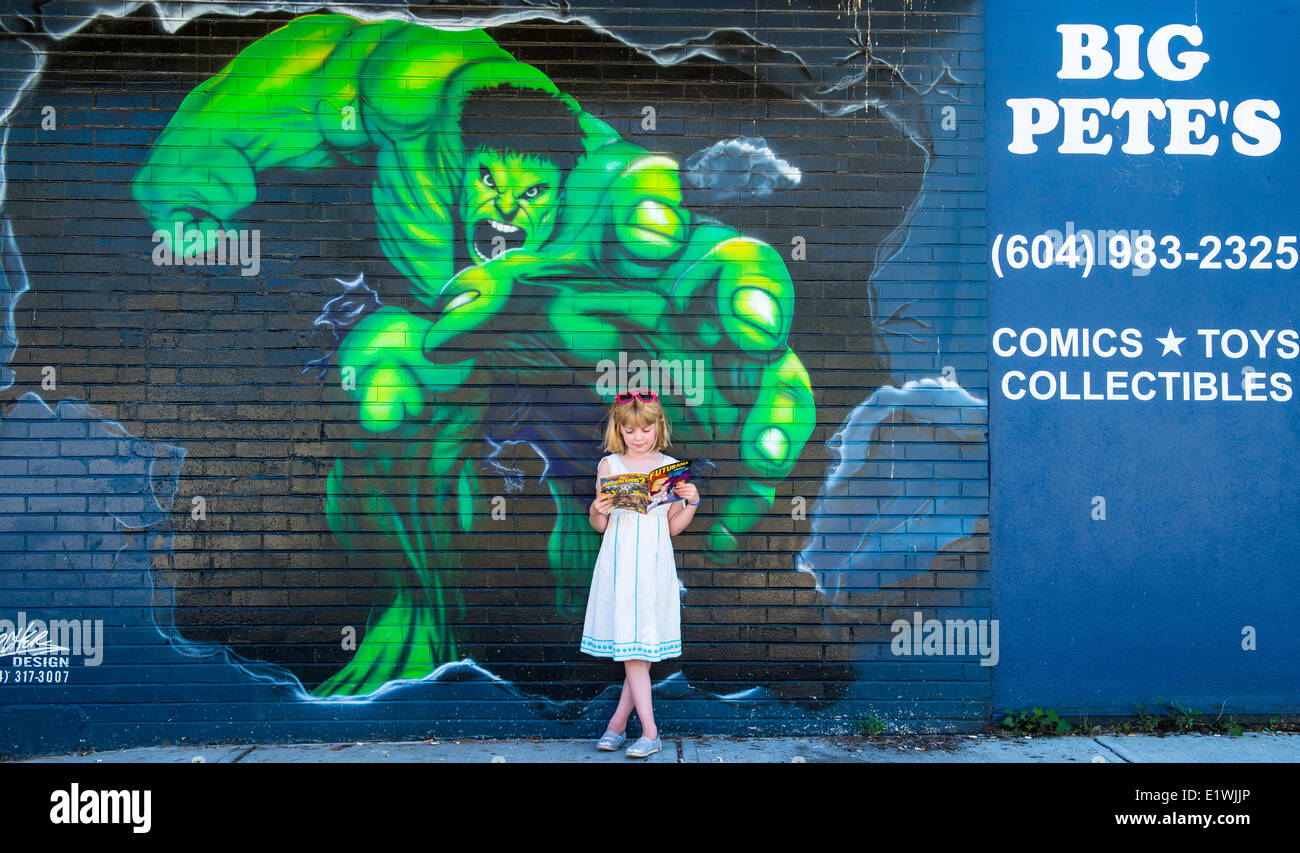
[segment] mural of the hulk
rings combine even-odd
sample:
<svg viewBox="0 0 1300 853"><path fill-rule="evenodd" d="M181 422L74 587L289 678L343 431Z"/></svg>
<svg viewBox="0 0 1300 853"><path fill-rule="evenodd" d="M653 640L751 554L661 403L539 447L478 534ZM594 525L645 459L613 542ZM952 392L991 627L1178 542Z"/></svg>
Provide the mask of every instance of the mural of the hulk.
<svg viewBox="0 0 1300 853"><path fill-rule="evenodd" d="M706 493L712 500L700 522L710 560L733 561L738 537L772 506L775 487L791 470L816 421L808 374L787 343L794 307L793 287L782 260L771 247L684 208L676 162L625 141L531 66L515 60L482 31L452 32L396 21L368 23L335 14L301 17L245 49L222 72L190 93L156 142L134 183L135 197L158 232L183 236L177 253L211 247L257 198L260 174L271 169L317 171L340 165L373 165L373 212L382 251L409 283L409 298L376 309L349 330L337 352L338 382L350 396L357 431L351 454L337 459L327 484L326 517L342 547L387 570L390 587L377 597L354 659L313 691L319 696L369 694L392 680L423 677L469 651L457 623L464 603L458 578L466 559L510 538L491 511L502 477L485 463L504 442L526 442L542 456L554 513L545 548L555 587L554 608L563 619L580 621L598 538L585 522L601 398L591 379L601 361L627 357L705 363L706 388L692 403L666 395L676 442L713 450L733 463Z"/></svg>

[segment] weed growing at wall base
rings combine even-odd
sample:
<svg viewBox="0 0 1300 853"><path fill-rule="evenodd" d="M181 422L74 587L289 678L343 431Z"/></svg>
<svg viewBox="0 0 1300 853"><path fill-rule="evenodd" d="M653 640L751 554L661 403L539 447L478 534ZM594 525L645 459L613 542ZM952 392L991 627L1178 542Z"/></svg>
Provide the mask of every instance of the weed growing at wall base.
<svg viewBox="0 0 1300 853"><path fill-rule="evenodd" d="M1208 720L1198 711L1174 701L1170 701L1150 712L1142 704L1137 704L1134 718L1129 722L1119 725L1118 730L1127 733L1170 734L1181 733L1224 734L1235 737L1244 733L1245 728L1233 715L1224 720L1222 712Z"/></svg>
<svg viewBox="0 0 1300 853"><path fill-rule="evenodd" d="M879 734L884 731L887 726L886 722L873 714L868 714L866 717L858 721L859 732L864 736L873 736Z"/></svg>
<svg viewBox="0 0 1300 853"><path fill-rule="evenodd" d="M1041 708L1034 708L1030 711L1013 712L1009 709L1005 711L1002 726L1020 735L1051 734L1065 734L1071 731L1072 725L1054 710L1045 711Z"/></svg>

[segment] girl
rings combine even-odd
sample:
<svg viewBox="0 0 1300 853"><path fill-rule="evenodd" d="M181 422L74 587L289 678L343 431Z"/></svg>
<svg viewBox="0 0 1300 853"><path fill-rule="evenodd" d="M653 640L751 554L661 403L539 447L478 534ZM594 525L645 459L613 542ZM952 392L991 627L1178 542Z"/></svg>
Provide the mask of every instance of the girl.
<svg viewBox="0 0 1300 853"><path fill-rule="evenodd" d="M600 479L621 473L645 473L678 460L660 451L670 444L669 428L655 391L617 393L606 424L604 450L613 451L598 464L595 499L588 515L593 528L604 535L592 578L580 651L624 662L625 676L618 706L596 748L611 752L623 745L628 718L634 706L642 727L642 737L626 750L627 757L642 758L663 750L652 712L650 662L681 656L680 599L671 536L687 528L701 499L694 483L678 482L673 493L685 500L656 506L644 515L628 509L612 510L613 496L600 492Z"/></svg>

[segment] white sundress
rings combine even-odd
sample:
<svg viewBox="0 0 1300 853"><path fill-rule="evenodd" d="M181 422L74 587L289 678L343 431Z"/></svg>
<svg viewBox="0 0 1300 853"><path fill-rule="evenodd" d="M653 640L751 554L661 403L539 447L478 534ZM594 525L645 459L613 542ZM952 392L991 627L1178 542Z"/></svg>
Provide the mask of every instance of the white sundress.
<svg viewBox="0 0 1300 853"><path fill-rule="evenodd" d="M655 661L681 656L680 591L667 516L671 504L661 504L644 515L628 509L614 509L611 513L593 573L586 613L580 651L597 657L611 657L616 661L629 659ZM631 473L618 454L610 454L611 474ZM663 453L664 465L679 461Z"/></svg>

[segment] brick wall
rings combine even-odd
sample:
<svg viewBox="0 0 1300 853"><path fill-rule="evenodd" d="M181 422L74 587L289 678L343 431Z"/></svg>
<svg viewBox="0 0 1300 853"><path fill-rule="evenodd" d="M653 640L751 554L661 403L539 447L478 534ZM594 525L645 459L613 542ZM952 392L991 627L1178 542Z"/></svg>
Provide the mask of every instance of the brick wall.
<svg viewBox="0 0 1300 853"><path fill-rule="evenodd" d="M584 736L608 718L622 666L577 652L597 536L585 520L603 410L596 359L583 347L576 312L559 312L550 280L523 280L488 325L447 342L437 359L474 359L479 369L392 431L368 430L335 351L353 321L325 308L354 281L353 307L431 315L384 238L376 176L384 145L322 146L319 163L279 162L256 173L256 198L229 220L259 239L255 275L232 266L159 265L155 230L132 187L188 94L293 16L249 3L238 17L211 13L168 30L147 7L126 18L0 18L38 50L8 49L3 85L7 116L4 276L15 342L0 434L1 618L104 620L103 663L34 668L1 692L18 722L5 748L15 752L193 739L535 734ZM789 275L793 308L787 344L807 371L816 420L794 463L762 483L771 500L736 503L758 471L743 423L762 399L764 372L784 349L736 345L714 299L678 300L650 330L637 325L655 303L623 296L680 289L669 270L599 280L600 318L621 331L604 358L680 355L707 364L712 396L698 412L668 390L674 457L696 460L704 502L692 526L673 540L681 584L684 655L654 665L658 719L674 732L851 731L873 715L897 728L978 728L990 715L988 669L973 659L892 654L896 618L988 618L982 19L978 4L933 2L808 11L729 4L694 12L607 6L567 21L467 7L461 11L516 60L532 65L626 142L684 164L682 205L695 227L766 242ZM168 197L207 205L223 185L221 148L260 120L252 103L277 103L250 68L281 68L269 63L240 65L245 97L183 162L204 180L170 184ZM765 140L768 152L722 159L726 172L690 167L696 153L728 139ZM354 662L368 635L375 643L365 688L322 689ZM407 159L401 167L439 186L454 176ZM588 250L604 258L616 249L607 229L588 237ZM357 102L363 130L384 118L375 104ZM719 548L720 518L737 530L735 551ZM285 149L300 142L283 129L260 140ZM393 525L423 530L408 549ZM339 42L301 41L301 57ZM754 274L731 262L718 275Z"/></svg>

